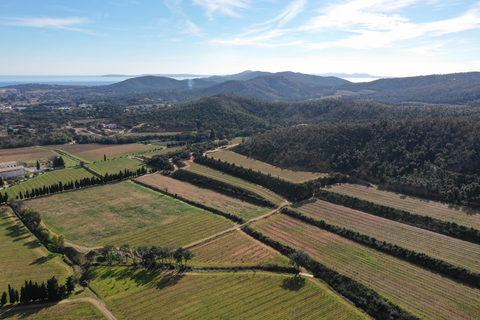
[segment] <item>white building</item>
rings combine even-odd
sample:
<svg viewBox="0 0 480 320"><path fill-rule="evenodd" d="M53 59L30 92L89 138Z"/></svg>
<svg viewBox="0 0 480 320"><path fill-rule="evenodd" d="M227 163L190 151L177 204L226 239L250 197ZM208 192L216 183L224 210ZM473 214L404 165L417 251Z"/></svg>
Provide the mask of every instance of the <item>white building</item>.
<svg viewBox="0 0 480 320"><path fill-rule="evenodd" d="M7 179L19 177L25 175L25 170L23 166L18 166L16 162L14 161L10 161L12 162L8 162L0 163L0 177L4 179Z"/></svg>

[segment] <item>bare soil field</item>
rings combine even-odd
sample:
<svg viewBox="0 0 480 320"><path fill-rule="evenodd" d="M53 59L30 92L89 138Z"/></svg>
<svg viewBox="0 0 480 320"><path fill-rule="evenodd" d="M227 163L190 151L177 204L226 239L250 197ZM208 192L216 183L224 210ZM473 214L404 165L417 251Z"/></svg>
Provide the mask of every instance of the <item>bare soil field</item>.
<svg viewBox="0 0 480 320"><path fill-rule="evenodd" d="M2 149L0 151L0 162L4 162L17 161L17 163L33 163L39 160L45 160L55 155L53 152L47 150L39 149L32 147L26 147L24 148Z"/></svg>
<svg viewBox="0 0 480 320"><path fill-rule="evenodd" d="M480 229L480 211L468 208L450 205L430 200L426 200L412 197L397 193L379 190L375 187L369 187L351 184L339 184L327 189L327 190L342 194L344 194L383 205L421 215L428 216L441 220L452 222L469 227Z"/></svg>
<svg viewBox="0 0 480 320"><path fill-rule="evenodd" d="M361 283L374 290L392 302L422 318L427 319L477 319L480 312L480 290L463 285L449 279L415 266L409 263L363 246L341 237L287 216L279 214L253 224L252 227L275 240L296 249L304 250L313 258L330 268Z"/></svg>
<svg viewBox="0 0 480 320"><path fill-rule="evenodd" d="M225 151L213 152L208 154L208 156L241 166L252 169L256 171L260 171L266 174L270 174L273 176L296 183L299 183L315 179L326 176L326 174L301 171L296 171L284 169L250 158L232 151L227 150Z"/></svg>
<svg viewBox="0 0 480 320"><path fill-rule="evenodd" d="M196 246L190 249L195 254L194 259L188 264L192 265L213 266L225 266L229 267L236 266L278 265L283 266L290 266L289 259L283 256L271 248L251 238L242 231L237 230L224 235Z"/></svg>
<svg viewBox="0 0 480 320"><path fill-rule="evenodd" d="M139 181L160 189L173 193L202 204L210 206L231 214L248 219L258 216L271 210L272 209L257 206L241 200L218 193L210 190L197 187L188 183L158 174L154 174L141 177L136 179Z"/></svg>
<svg viewBox="0 0 480 320"><path fill-rule="evenodd" d="M432 257L443 260L453 265L463 267L477 273L480 273L480 245L475 244L404 224L379 217L320 200L307 201L301 206L296 205L295 209L312 218L355 231L375 238L380 241L394 244L417 252L424 253Z"/></svg>
<svg viewBox="0 0 480 320"><path fill-rule="evenodd" d="M53 231L64 234L67 240L76 244L91 246L110 244L120 245L126 243L132 246L143 245L184 245L209 236L233 226L233 222L219 216L191 206L179 201L128 181L105 185L26 201L27 206L40 212L45 222Z"/></svg>

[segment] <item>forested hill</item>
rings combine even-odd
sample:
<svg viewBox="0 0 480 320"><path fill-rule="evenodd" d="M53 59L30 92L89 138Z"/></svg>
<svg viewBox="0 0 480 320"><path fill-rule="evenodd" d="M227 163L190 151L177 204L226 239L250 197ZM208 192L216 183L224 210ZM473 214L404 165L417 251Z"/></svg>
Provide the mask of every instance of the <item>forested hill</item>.
<svg viewBox="0 0 480 320"><path fill-rule="evenodd" d="M130 126L144 122L152 126L169 127L180 127L195 130L202 128L207 130L226 131L237 134L247 131L251 133L264 129L268 129L288 125L324 122L351 121L367 121L383 119L402 119L423 116L435 116L442 117L463 115L472 111L445 108L398 106L391 106L363 100L324 99L295 103L283 103L267 101L226 94L221 94L201 99L194 102L171 108L156 110L144 113L118 114L114 121L125 126Z"/></svg>
<svg viewBox="0 0 480 320"><path fill-rule="evenodd" d="M467 73L460 73L441 75L434 75L402 78L382 79L366 83L348 84L340 88L343 90L349 90L362 94L359 96L354 94L353 98L358 98L360 97L386 103L401 104L416 104L421 103L444 104L463 104L473 106L480 106L480 72L471 72Z"/></svg>
<svg viewBox="0 0 480 320"><path fill-rule="evenodd" d="M405 192L410 192L455 203L465 202L480 203L480 121L478 117L469 117L378 121L373 123L345 123L299 126L271 131L252 138L238 147L237 151L248 156L284 167L294 167L317 171L340 171L363 179L381 183L390 188Z"/></svg>

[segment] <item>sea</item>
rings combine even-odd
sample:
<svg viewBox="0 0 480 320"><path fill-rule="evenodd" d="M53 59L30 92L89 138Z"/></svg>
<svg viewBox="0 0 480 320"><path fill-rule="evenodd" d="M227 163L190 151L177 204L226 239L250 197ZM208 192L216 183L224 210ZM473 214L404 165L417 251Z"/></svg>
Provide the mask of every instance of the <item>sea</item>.
<svg viewBox="0 0 480 320"><path fill-rule="evenodd" d="M70 75L51 75L47 76L43 75L24 75L18 76L4 75L0 75L0 87L23 84L45 84L68 85L81 85L92 86L107 85L123 81L135 77L133 76L101 76L97 75L93 76L85 75L80 76ZM377 78L344 78L347 80L353 82L369 82L379 79ZM170 77L174 79L179 80L189 79L188 77Z"/></svg>

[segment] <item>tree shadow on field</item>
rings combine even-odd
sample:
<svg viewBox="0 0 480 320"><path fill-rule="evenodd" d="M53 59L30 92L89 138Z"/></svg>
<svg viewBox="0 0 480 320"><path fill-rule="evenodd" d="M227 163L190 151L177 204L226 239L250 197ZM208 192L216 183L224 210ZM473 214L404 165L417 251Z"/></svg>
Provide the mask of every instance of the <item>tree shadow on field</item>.
<svg viewBox="0 0 480 320"><path fill-rule="evenodd" d="M306 282L305 278L298 276L294 276L296 277L285 278L282 283L281 288L285 290L294 291L298 291L305 286Z"/></svg>
<svg viewBox="0 0 480 320"><path fill-rule="evenodd" d="M185 277L185 275L184 274L176 273L175 274L171 274L167 275L159 282L158 283L156 287L160 290L176 285L181 279Z"/></svg>
<svg viewBox="0 0 480 320"><path fill-rule="evenodd" d="M304 200L291 205L289 206L293 208L298 208L304 205L314 203L318 200L316 198L312 198L310 199Z"/></svg>
<svg viewBox="0 0 480 320"><path fill-rule="evenodd" d="M40 265L47 262L52 259L55 258L55 255L51 254L46 257L41 257L37 259L31 263L29 264L32 265Z"/></svg>
<svg viewBox="0 0 480 320"><path fill-rule="evenodd" d="M34 249L42 246L40 244L37 240L33 240L28 242L27 242L22 245L29 247L27 248L31 249Z"/></svg>
<svg viewBox="0 0 480 320"><path fill-rule="evenodd" d="M14 241L20 241L29 237L29 234L26 228L18 226L17 224L13 225L12 225L6 228L7 233L5 234L9 237L14 238L13 242Z"/></svg>
<svg viewBox="0 0 480 320"><path fill-rule="evenodd" d="M23 307L24 306L15 306L4 309L2 309L3 314L2 312L0 315L0 319L12 319L10 318L19 319L25 319L31 317L36 318L35 315L44 309L47 309L52 307L58 304L58 302L49 302L45 303L42 303L42 305L37 307L33 305L26 305L32 308L30 310L30 308L26 310L24 309L19 309Z"/></svg>

